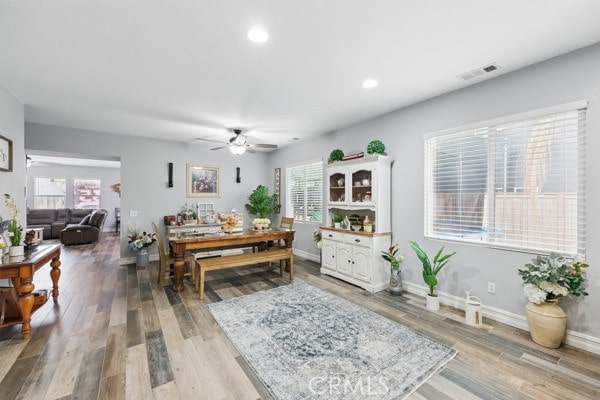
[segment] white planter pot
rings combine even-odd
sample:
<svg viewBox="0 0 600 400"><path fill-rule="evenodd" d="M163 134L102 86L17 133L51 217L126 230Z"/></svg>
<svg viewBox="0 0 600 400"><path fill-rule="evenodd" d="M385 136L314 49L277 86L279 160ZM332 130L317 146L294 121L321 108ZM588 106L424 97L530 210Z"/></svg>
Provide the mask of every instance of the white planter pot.
<svg viewBox="0 0 600 400"><path fill-rule="evenodd" d="M18 256L23 256L24 254L24 246L22 245L18 245L20 246L10 246L9 249L9 256L13 257Z"/></svg>
<svg viewBox="0 0 600 400"><path fill-rule="evenodd" d="M434 311L438 311L439 309L439 297L437 296L430 296L428 293L426 296L426 305L427 309Z"/></svg>

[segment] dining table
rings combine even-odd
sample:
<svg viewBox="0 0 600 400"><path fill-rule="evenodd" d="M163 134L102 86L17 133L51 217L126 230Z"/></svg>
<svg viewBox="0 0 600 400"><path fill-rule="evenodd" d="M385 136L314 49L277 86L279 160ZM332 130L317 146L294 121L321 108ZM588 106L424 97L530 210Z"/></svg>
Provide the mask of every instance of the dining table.
<svg viewBox="0 0 600 400"><path fill-rule="evenodd" d="M214 233L178 233L168 237L171 253L174 260L174 278L173 291L178 292L185 290L183 280L185 268L185 255L187 251L195 252L205 252L241 248L261 248L261 244L276 243L283 241L285 248L291 248L295 231L291 229L281 228L269 228L265 229L247 229L241 232L227 232L223 231Z"/></svg>

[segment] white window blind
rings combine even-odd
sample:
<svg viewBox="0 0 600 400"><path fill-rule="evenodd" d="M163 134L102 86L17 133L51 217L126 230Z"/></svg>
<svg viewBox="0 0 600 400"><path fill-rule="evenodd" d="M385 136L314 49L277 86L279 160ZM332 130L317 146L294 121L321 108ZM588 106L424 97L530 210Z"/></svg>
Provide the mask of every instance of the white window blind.
<svg viewBox="0 0 600 400"><path fill-rule="evenodd" d="M51 209L66 208L66 178L48 178L36 177L34 180L34 203L33 208L38 209Z"/></svg>
<svg viewBox="0 0 600 400"><path fill-rule="evenodd" d="M320 161L299 165L286 167L286 183L287 189L286 212L286 216L292 217L297 221L303 221L322 222L323 214L323 163Z"/></svg>
<svg viewBox="0 0 600 400"><path fill-rule="evenodd" d="M574 109L555 111L526 118L522 116L481 127L425 138L425 236L489 244L494 247L585 255L585 121L586 107L580 106Z"/></svg>

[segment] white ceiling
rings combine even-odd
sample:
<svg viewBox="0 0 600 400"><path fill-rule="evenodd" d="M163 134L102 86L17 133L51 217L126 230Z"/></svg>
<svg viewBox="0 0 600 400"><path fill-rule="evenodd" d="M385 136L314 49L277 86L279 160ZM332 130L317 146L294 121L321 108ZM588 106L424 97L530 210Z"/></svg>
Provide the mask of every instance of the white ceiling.
<svg viewBox="0 0 600 400"><path fill-rule="evenodd" d="M600 1L596 0L389 0L275 0L267 1L227 0L199 1L0 1L0 81L25 103L25 118L31 122L180 141L192 141L196 136L224 141L232 135L223 128L241 126L251 129L249 142L284 144L335 130L398 108L592 44L600 42ZM464 82L456 76L493 62L500 64L501 70ZM249 42L245 34L256 23L268 31L270 39L262 45ZM379 86L365 91L360 84L367 78L377 78Z"/></svg>

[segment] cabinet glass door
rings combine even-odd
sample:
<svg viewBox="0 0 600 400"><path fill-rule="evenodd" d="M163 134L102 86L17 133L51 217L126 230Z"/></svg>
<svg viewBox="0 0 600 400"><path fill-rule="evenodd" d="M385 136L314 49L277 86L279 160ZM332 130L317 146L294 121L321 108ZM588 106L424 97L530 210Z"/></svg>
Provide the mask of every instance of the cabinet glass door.
<svg viewBox="0 0 600 400"><path fill-rule="evenodd" d="M346 195L346 187L348 183L346 180L346 175L345 170L330 170L328 178L328 202L331 203L343 204L347 202Z"/></svg>
<svg viewBox="0 0 600 400"><path fill-rule="evenodd" d="M351 204L356 205L365 205L369 206L373 204L375 199L373 199L374 193L373 186L374 168L367 168L363 167L360 169L350 171L351 181Z"/></svg>

